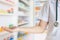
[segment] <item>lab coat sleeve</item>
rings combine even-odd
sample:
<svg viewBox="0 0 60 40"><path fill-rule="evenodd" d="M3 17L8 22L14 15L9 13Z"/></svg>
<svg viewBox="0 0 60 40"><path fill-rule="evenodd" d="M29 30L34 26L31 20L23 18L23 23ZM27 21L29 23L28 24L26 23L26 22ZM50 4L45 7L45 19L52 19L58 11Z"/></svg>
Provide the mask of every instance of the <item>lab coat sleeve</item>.
<svg viewBox="0 0 60 40"><path fill-rule="evenodd" d="M40 12L40 20L42 20L48 22L49 12L49 3L47 3L49 2L45 3L41 11Z"/></svg>

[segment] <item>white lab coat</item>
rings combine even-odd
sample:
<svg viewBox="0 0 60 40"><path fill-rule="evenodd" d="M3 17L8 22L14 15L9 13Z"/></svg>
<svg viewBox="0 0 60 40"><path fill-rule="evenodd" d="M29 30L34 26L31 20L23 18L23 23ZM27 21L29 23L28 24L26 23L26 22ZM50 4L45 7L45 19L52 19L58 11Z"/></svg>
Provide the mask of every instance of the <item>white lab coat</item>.
<svg viewBox="0 0 60 40"><path fill-rule="evenodd" d="M40 19L45 21L48 22L49 22L48 31L50 32L48 32L46 40L60 40L60 26L59 24L58 27L55 27L54 24L56 20L56 0L48 0L48 1L44 6L41 12L42 16L41 14ZM60 0L59 0L58 5L58 21L60 25L60 23Z"/></svg>

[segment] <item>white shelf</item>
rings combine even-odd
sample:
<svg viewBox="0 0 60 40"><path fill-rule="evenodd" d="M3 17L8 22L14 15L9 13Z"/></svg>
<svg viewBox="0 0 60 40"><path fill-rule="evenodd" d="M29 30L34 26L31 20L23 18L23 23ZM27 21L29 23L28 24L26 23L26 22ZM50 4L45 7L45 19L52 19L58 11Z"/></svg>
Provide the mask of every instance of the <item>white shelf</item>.
<svg viewBox="0 0 60 40"><path fill-rule="evenodd" d="M23 17L21 16L25 17L28 17L28 15L17 15Z"/></svg>
<svg viewBox="0 0 60 40"><path fill-rule="evenodd" d="M12 16L14 14L0 14L0 16Z"/></svg>
<svg viewBox="0 0 60 40"><path fill-rule="evenodd" d="M4 32L0 32L0 36L5 35L10 33L5 31Z"/></svg>
<svg viewBox="0 0 60 40"><path fill-rule="evenodd" d="M22 16L27 17L28 15L20 11L18 12L18 16Z"/></svg>
<svg viewBox="0 0 60 40"><path fill-rule="evenodd" d="M14 6L14 4L6 1L7 0L0 0L0 3L12 6Z"/></svg>
<svg viewBox="0 0 60 40"><path fill-rule="evenodd" d="M19 7L20 12L21 11L26 11L24 12L28 11L26 8Z"/></svg>
<svg viewBox="0 0 60 40"><path fill-rule="evenodd" d="M16 32L14 31L19 32L17 31L16 30L18 30L16 27L16 29L15 28L13 33L11 33L6 31L2 32L0 32L0 37L4 37L2 38L7 37L10 35L15 35L13 34Z"/></svg>

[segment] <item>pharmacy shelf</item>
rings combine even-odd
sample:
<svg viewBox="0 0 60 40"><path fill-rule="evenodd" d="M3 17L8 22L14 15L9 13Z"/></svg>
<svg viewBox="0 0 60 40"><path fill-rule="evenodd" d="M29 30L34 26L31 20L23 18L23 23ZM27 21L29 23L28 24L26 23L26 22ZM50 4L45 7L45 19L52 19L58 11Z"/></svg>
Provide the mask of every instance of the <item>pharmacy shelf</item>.
<svg viewBox="0 0 60 40"><path fill-rule="evenodd" d="M12 3L5 0L0 0L0 3L5 4L10 6L14 6L14 2Z"/></svg>
<svg viewBox="0 0 60 40"><path fill-rule="evenodd" d="M13 28L13 30L12 28L13 32L9 32L4 30L1 32L0 33L0 37L2 37L8 35L14 35L15 32L19 32L16 30L19 30L19 28Z"/></svg>
<svg viewBox="0 0 60 40"><path fill-rule="evenodd" d="M23 3L27 6L29 6L29 2L25 0L18 0Z"/></svg>
<svg viewBox="0 0 60 40"><path fill-rule="evenodd" d="M26 12L29 11L25 8L19 7L19 11L23 11Z"/></svg>
<svg viewBox="0 0 60 40"><path fill-rule="evenodd" d="M21 14L17 15L21 17L23 16L24 17L28 17L28 15L19 15Z"/></svg>
<svg viewBox="0 0 60 40"><path fill-rule="evenodd" d="M0 32L0 36L2 36L10 33L5 31L4 32Z"/></svg>
<svg viewBox="0 0 60 40"><path fill-rule="evenodd" d="M12 13L8 14L9 13L5 14L1 13L0 16L12 16L13 14Z"/></svg>

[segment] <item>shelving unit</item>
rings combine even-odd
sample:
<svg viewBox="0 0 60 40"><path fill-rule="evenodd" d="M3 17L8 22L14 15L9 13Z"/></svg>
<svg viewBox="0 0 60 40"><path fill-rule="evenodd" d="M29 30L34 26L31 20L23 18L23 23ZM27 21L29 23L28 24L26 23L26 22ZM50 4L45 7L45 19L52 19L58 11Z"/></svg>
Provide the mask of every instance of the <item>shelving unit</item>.
<svg viewBox="0 0 60 40"><path fill-rule="evenodd" d="M23 22L21 22L17 24L19 25L19 27L32 27L33 26L33 0L26 1L26 0L22 0L18 2L23 3L19 5L19 7L20 8L19 11L18 11L20 14L18 15L19 18L21 18L21 17L25 17L25 19L23 18ZM26 39L23 38L22 40L28 40L28 38L25 36ZM19 37L18 39L22 37ZM25 20L27 20L26 22ZM23 1L23 2L22 2ZM22 5L23 5L23 6ZM21 7L22 6L22 7ZM22 12L23 12L23 13ZM19 16L20 16L20 17ZM22 26L23 25L23 26ZM29 34L28 34L29 35Z"/></svg>
<svg viewBox="0 0 60 40"><path fill-rule="evenodd" d="M19 4L19 7L18 8L19 8L19 10L18 13L20 13L18 16L21 16L21 17L23 16L28 18L24 18L29 21L28 21L23 22L22 24L26 24L31 26L31 23L33 25L33 22L32 21L33 19L32 19L33 18L33 12L31 11L31 9L33 10L32 8L33 6L32 5L34 4L30 5L29 3L32 3L31 0L19 0L19 3L18 4ZM23 12L22 14L21 12ZM19 23L21 25L21 23ZM29 19L31 19L29 20ZM32 7L31 6L32 6ZM31 7L31 8L30 7ZM19 17L20 18L20 17Z"/></svg>
<svg viewBox="0 0 60 40"><path fill-rule="evenodd" d="M17 15L16 17L17 9L17 0L13 1L15 0L0 0L0 27L3 27L1 26L5 27L9 27L10 24L13 24L13 26L17 26ZM1 29L0 32L0 40L9 40L7 39L8 37L13 35L14 37L13 36L14 40L18 39L14 36L17 36L13 34L15 33L11 33L4 31L1 32Z"/></svg>
<svg viewBox="0 0 60 40"><path fill-rule="evenodd" d="M33 9L32 8L33 8L33 4L32 3L34 2L31 0L30 1L27 1L27 0L0 0L0 5L1 7L0 7L4 12L2 12L2 13L0 12L0 18L2 23L0 23L0 26L5 26L5 27L9 27L9 24L13 24L13 26L19 26L20 27L21 26L22 27L23 25L27 25L28 28L29 26L33 26L33 11L32 11ZM9 33L4 31L3 32L0 32L1 35L0 37L2 37L3 39L0 38L2 40L4 39L4 37L7 38L6 33L7 35L10 35L10 34L14 36L14 40L17 40L18 38L17 37L18 34L17 34L19 32ZM18 20L19 18L18 18L20 15L21 17L26 17L26 18L24 18L23 22L20 23L17 23ZM13 13L10 13L10 11L7 12L6 10L11 8L12 7L12 8L15 8L13 9L14 10ZM20 3L22 3L24 6L21 7L21 4ZM4 37L1 36L4 35ZM12 1L13 3L10 2ZM31 4L29 4L30 2ZM4 12L6 12L6 14ZM17 30L16 28L15 30ZM26 26L23 26L26 27ZM22 12L24 12L22 13ZM28 20L26 21L26 20ZM8 2L9 1L9 2ZM20 4L20 5L19 4ZM3 21L3 22L2 22Z"/></svg>

